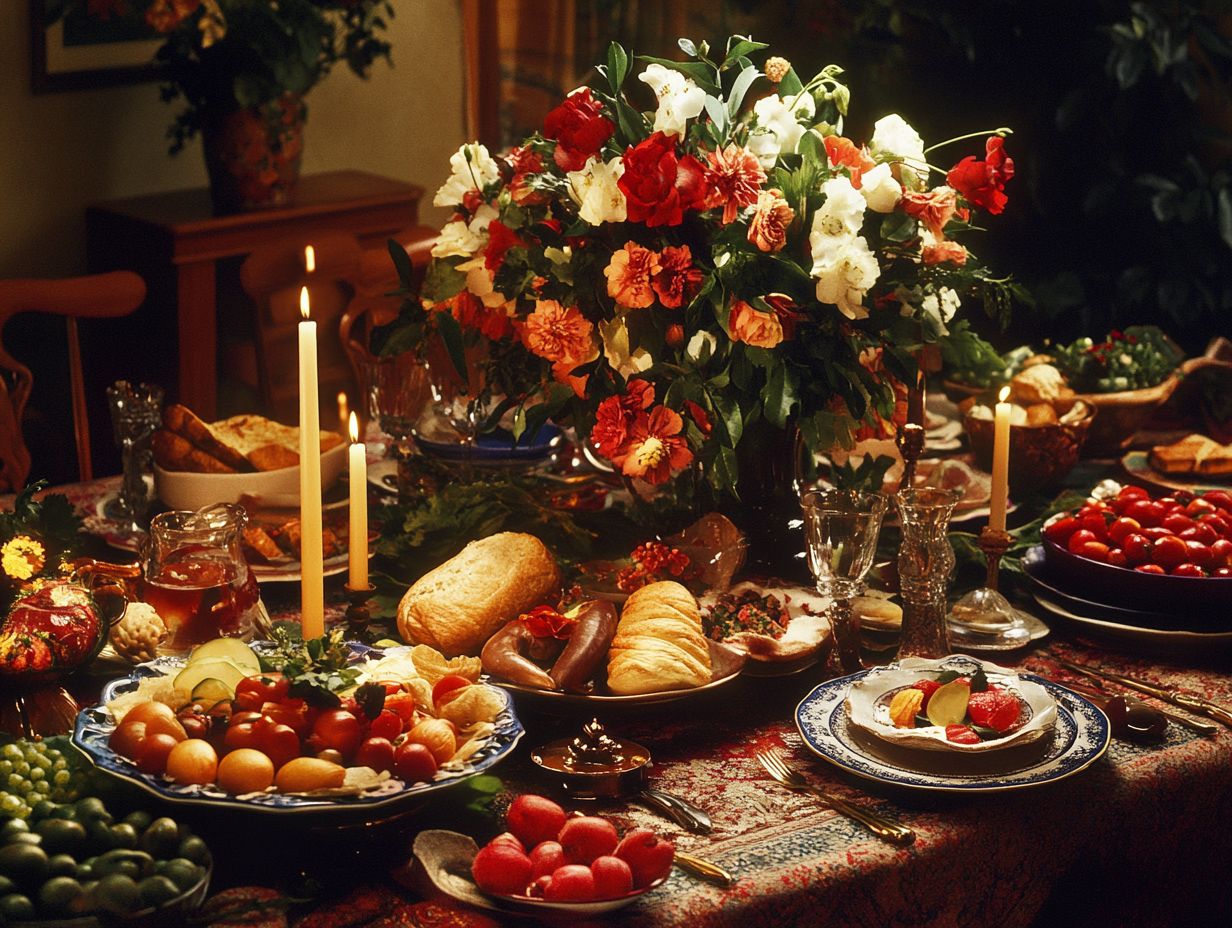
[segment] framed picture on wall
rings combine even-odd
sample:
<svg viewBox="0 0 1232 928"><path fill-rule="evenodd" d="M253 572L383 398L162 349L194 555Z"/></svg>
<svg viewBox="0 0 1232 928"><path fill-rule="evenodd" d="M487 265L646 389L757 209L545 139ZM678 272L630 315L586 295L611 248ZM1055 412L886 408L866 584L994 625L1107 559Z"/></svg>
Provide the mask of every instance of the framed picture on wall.
<svg viewBox="0 0 1232 928"><path fill-rule="evenodd" d="M66 0L29 0L32 47L32 88L35 93L87 89L157 80L160 74L153 57L163 40L128 3L77 4L66 10Z"/></svg>

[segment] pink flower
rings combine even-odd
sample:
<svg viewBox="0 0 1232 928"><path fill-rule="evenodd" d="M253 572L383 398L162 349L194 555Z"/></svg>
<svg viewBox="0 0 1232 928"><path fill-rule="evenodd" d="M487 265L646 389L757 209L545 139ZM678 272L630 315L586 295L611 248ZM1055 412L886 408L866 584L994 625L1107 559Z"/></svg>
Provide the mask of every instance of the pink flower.
<svg viewBox="0 0 1232 928"><path fill-rule="evenodd" d="M704 205L707 209L723 206L722 221L724 225L734 221L740 210L757 202L760 190L766 179L766 175L755 154L745 148L732 144L725 149L708 152L705 179L710 188Z"/></svg>

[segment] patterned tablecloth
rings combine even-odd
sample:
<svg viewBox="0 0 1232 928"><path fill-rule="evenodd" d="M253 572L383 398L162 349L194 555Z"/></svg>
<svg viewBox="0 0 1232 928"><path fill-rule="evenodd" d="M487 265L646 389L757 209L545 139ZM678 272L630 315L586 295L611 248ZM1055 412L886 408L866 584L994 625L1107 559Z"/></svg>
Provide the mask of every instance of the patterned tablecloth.
<svg viewBox="0 0 1232 928"><path fill-rule="evenodd" d="M959 796L886 789L845 775L809 752L792 722L796 704L819 680L815 670L779 679L741 677L728 686L636 715L604 719L609 727L652 748L656 784L709 810L715 825L712 835L694 836L634 806L604 808L627 825L644 824L670 836L680 848L717 861L739 877L736 885L724 891L676 872L664 887L604 921L631 926L773 925L963 926L1232 924L1232 728L1207 738L1171 723L1161 744L1145 745L1114 739L1107 754L1085 771L1060 782L1003 793ZM1075 679L1055 662L1059 658L1096 665L1188 690L1232 706L1232 657L1227 651L1162 658L1093 639L1048 617L1053 634L1006 662L1063 683ZM779 746L812 780L856 802L867 803L913 828L919 837L910 848L893 848L811 798L786 791L768 778L753 756L758 748ZM427 905L405 890L375 886L367 908L353 898L291 919L310 928L319 925L491 924L462 912ZM571 732L580 721L545 716L521 707L528 734L515 760L497 769L508 793L546 790L525 761L526 748ZM453 810L439 804L430 812L432 820L449 822ZM99 492L93 487L73 495L79 502Z"/></svg>

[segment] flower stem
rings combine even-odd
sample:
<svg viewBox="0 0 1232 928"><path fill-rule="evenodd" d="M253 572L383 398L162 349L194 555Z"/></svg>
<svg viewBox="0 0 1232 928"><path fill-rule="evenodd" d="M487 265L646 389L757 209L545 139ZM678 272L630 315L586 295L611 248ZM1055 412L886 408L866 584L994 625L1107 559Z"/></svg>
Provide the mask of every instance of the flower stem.
<svg viewBox="0 0 1232 928"><path fill-rule="evenodd" d="M982 130L966 134L946 140L925 148L926 153L953 143L986 135L994 135L1001 137L1012 134L1013 130L1007 127L1000 127L993 130Z"/></svg>

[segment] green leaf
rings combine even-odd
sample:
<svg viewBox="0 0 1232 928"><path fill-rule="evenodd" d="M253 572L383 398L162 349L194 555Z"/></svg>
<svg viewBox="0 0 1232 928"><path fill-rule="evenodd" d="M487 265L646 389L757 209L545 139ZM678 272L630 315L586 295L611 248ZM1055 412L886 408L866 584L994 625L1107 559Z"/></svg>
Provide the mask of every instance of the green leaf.
<svg viewBox="0 0 1232 928"><path fill-rule="evenodd" d="M466 276L446 260L436 259L429 264L420 292L421 298L434 303L444 302L460 293L466 286Z"/></svg>
<svg viewBox="0 0 1232 928"><path fill-rule="evenodd" d="M728 123L728 111L724 109L722 102L718 98L707 95L704 100L705 111L714 125L716 132L721 136L726 135Z"/></svg>
<svg viewBox="0 0 1232 928"><path fill-rule="evenodd" d="M757 42L742 36L733 36L729 41L729 46L722 67L726 68L742 57L769 47L767 43Z"/></svg>
<svg viewBox="0 0 1232 928"><path fill-rule="evenodd" d="M624 82L628 72L628 56L624 48L618 43L613 41L609 45L607 53L607 76L614 96L619 97Z"/></svg>
<svg viewBox="0 0 1232 928"><path fill-rule="evenodd" d="M682 37L677 40L677 45L685 54L695 58L699 55L694 43L688 38Z"/></svg>
<svg viewBox="0 0 1232 928"><path fill-rule="evenodd" d="M457 373L464 383L468 381L468 372L464 353L463 336L459 322L448 312L441 312L436 314L436 324Z"/></svg>
<svg viewBox="0 0 1232 928"><path fill-rule="evenodd" d="M735 120L739 113L745 96L752 83L761 75L757 68L750 66L744 69L736 78L727 102L727 112L731 120Z"/></svg>
<svg viewBox="0 0 1232 928"><path fill-rule="evenodd" d="M743 430L743 419L739 405L734 398L720 394L713 394L707 391L716 415L715 426L725 438L723 444L733 448L740 440Z"/></svg>
<svg viewBox="0 0 1232 928"><path fill-rule="evenodd" d="M737 495L737 483L739 475L738 459L733 448L721 445L708 471L708 477L711 483L720 493L727 492L733 496Z"/></svg>
<svg viewBox="0 0 1232 928"><path fill-rule="evenodd" d="M785 428L791 411L798 400L795 383L787 364L781 361L770 368L763 397L763 407L765 416L771 423L780 428Z"/></svg>
<svg viewBox="0 0 1232 928"><path fill-rule="evenodd" d="M401 284L404 289L409 289L414 271L410 258L402 244L393 239L388 239L387 246L396 269Z"/></svg>
<svg viewBox="0 0 1232 928"><path fill-rule="evenodd" d="M802 92L804 88L803 84L792 67L779 83L779 93L782 98L791 98Z"/></svg>

